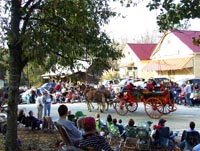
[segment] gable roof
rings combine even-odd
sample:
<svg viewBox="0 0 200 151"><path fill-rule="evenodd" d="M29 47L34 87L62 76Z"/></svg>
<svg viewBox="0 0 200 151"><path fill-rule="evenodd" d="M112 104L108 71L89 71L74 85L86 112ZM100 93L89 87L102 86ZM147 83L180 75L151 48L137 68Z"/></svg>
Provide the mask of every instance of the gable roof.
<svg viewBox="0 0 200 151"><path fill-rule="evenodd" d="M128 43L128 45L137 56L140 60L149 60L152 53L156 45L157 44L138 44Z"/></svg>
<svg viewBox="0 0 200 151"><path fill-rule="evenodd" d="M184 43L194 52L200 52L200 47L193 44L193 37L198 38L200 34L200 31L196 31L182 30L171 30L171 34L172 33L176 36Z"/></svg>

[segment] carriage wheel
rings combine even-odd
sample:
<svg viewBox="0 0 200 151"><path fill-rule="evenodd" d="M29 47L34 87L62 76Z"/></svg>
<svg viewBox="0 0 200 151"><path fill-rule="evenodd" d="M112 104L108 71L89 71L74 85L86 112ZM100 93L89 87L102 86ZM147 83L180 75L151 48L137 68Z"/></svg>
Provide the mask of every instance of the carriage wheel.
<svg viewBox="0 0 200 151"><path fill-rule="evenodd" d="M151 97L147 99L144 103L145 107L145 111L148 116L155 119L159 119L162 115L163 114L163 110L164 110L162 101L157 98L153 97Z"/></svg>
<svg viewBox="0 0 200 151"><path fill-rule="evenodd" d="M115 110L117 113L118 114L123 116L127 114L128 113L128 109L125 101L119 100L121 99L116 99L114 102L113 106Z"/></svg>
<svg viewBox="0 0 200 151"><path fill-rule="evenodd" d="M128 111L133 112L135 112L136 111L138 107L138 103L136 102L127 102L127 107Z"/></svg>
<svg viewBox="0 0 200 151"><path fill-rule="evenodd" d="M170 114L168 113L173 112L177 110L177 109L176 105L172 102L168 102L168 103L164 105L164 109L163 114Z"/></svg>
<svg viewBox="0 0 200 151"><path fill-rule="evenodd" d="M169 107L169 112L173 112L177 110L177 106L174 104L170 104Z"/></svg>
<svg viewBox="0 0 200 151"><path fill-rule="evenodd" d="M170 113L170 105L169 104L165 104L163 108L163 113L162 111L158 111L160 112L164 114L165 114L165 115Z"/></svg>

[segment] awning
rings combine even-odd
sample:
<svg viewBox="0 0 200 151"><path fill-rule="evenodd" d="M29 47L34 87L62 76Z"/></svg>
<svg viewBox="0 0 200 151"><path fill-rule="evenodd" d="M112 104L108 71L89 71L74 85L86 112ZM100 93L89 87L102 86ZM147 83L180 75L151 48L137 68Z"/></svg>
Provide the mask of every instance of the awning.
<svg viewBox="0 0 200 151"><path fill-rule="evenodd" d="M121 68L128 67L134 67L134 62L127 62L126 63L122 63L118 66Z"/></svg>
<svg viewBox="0 0 200 151"><path fill-rule="evenodd" d="M176 58L172 59L158 60L152 60L141 70L144 71L158 71L175 70L181 70L181 69L193 67L192 58L193 57L187 57L183 58Z"/></svg>

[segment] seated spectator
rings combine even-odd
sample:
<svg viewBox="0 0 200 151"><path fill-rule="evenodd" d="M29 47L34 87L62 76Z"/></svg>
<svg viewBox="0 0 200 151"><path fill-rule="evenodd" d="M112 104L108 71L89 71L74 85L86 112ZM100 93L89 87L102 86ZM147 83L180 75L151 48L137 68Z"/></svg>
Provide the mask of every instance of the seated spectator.
<svg viewBox="0 0 200 151"><path fill-rule="evenodd" d="M75 113L75 124L78 128L77 121L79 120L79 122L82 121L78 119L80 119L81 119L86 116L82 111L78 111L76 112ZM79 126L81 127L80 124Z"/></svg>
<svg viewBox="0 0 200 151"><path fill-rule="evenodd" d="M115 117L112 122L113 122L113 124L119 128L120 134L123 134L124 133L124 129L123 125L117 124L117 119Z"/></svg>
<svg viewBox="0 0 200 151"><path fill-rule="evenodd" d="M114 131L116 126L117 127L118 127L119 132L121 137L124 138L124 141L126 137L125 134L125 130L123 126L124 125L121 125L117 124L117 120L115 117L112 121L113 124L112 124L110 128L111 128L111 133L113 129Z"/></svg>
<svg viewBox="0 0 200 151"><path fill-rule="evenodd" d="M100 118L100 114L98 112L95 116L96 126L96 130L100 132L105 130L106 125L102 122Z"/></svg>
<svg viewBox="0 0 200 151"><path fill-rule="evenodd" d="M73 121L71 122L75 122L76 121L75 116L74 114L69 114L68 116L68 120Z"/></svg>
<svg viewBox="0 0 200 151"><path fill-rule="evenodd" d="M17 121L22 124L26 125L26 121L27 119L25 113L23 109L20 109L18 114Z"/></svg>
<svg viewBox="0 0 200 151"><path fill-rule="evenodd" d="M153 122L149 121L142 121L140 122L139 122L137 126L140 127L145 128L149 133L150 136L152 133L151 126Z"/></svg>
<svg viewBox="0 0 200 151"><path fill-rule="evenodd" d="M128 122L128 126L127 124L124 129L125 129L126 133L126 137L134 137L135 138L137 133L136 128L135 124L134 126L135 122L131 117Z"/></svg>
<svg viewBox="0 0 200 151"><path fill-rule="evenodd" d="M190 132L194 132L198 134L199 134L199 132L195 130L195 124L192 120L189 125L190 129L188 130L184 130L182 134L181 141L180 145L179 146L181 150L182 148L182 150L186 147L187 139L186 141L187 133ZM196 138L197 143L197 145L200 140L197 140ZM198 139L200 139L199 137Z"/></svg>
<svg viewBox="0 0 200 151"><path fill-rule="evenodd" d="M42 121L38 119L34 116L33 115L33 111L30 110L29 112L29 116L27 117L27 121L26 125L27 123L26 128L27 126L30 127L30 125L32 129L38 129L39 131L40 127L40 124L42 124Z"/></svg>
<svg viewBox="0 0 200 151"><path fill-rule="evenodd" d="M112 118L111 114L108 114L106 120L106 126L109 132L110 129L111 124L112 126Z"/></svg>
<svg viewBox="0 0 200 151"><path fill-rule="evenodd" d="M86 115L81 111L77 111L75 114L76 119L80 118L81 117L85 117Z"/></svg>
<svg viewBox="0 0 200 151"><path fill-rule="evenodd" d="M79 120L76 121L76 125L79 130L83 133L84 131L82 124L82 122L85 117L84 116L77 119Z"/></svg>
<svg viewBox="0 0 200 151"><path fill-rule="evenodd" d="M121 126L122 124L123 126L122 119L119 119L118 122Z"/></svg>
<svg viewBox="0 0 200 151"><path fill-rule="evenodd" d="M96 123L94 118L92 117L85 117L83 120L83 127L84 131L85 131L83 135L83 139L80 142L79 146L84 149L85 148L93 148L98 151L99 150L110 151L114 151L102 135L101 137L96 129Z"/></svg>
<svg viewBox="0 0 200 151"><path fill-rule="evenodd" d="M78 145L80 140L82 139L82 135L81 131L79 131L75 125L75 123L69 120L66 120L68 115L68 110L67 106L62 104L63 105L60 105L58 109L59 117L60 117L58 121L58 123L64 126L70 137L75 146L77 146Z"/></svg>
<svg viewBox="0 0 200 151"><path fill-rule="evenodd" d="M158 146L162 145L165 146L169 146L170 132L169 127L165 127L165 124L166 120L164 119L160 119L158 123L158 125L154 125L154 132L152 136L154 145Z"/></svg>

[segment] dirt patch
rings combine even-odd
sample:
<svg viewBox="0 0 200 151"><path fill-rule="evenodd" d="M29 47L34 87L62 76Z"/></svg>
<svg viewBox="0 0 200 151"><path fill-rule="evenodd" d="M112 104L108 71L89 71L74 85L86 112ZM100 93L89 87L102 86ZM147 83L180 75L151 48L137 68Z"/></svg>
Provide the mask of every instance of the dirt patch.
<svg viewBox="0 0 200 151"><path fill-rule="evenodd" d="M18 136L21 143L21 145L22 151L54 151L58 150L58 146L62 139L60 135L57 131L58 130L54 130L50 132L45 131L41 130L34 130L25 129L21 130L18 130ZM135 151L134 146L135 148L135 142L134 144L132 140L131 142L127 142L126 146L124 148L124 144L122 144L120 151ZM0 136L0 151L4 151L5 146L4 148L5 141L4 137L1 133ZM111 146L115 149L118 144L119 146L120 140L114 139L113 141L112 139ZM161 149L159 149L152 149L152 151L157 151ZM109 138L107 141L109 142ZM166 151L168 150L167 148Z"/></svg>
<svg viewBox="0 0 200 151"><path fill-rule="evenodd" d="M22 151L55 151L57 147L59 141L60 143L61 139L61 138L58 132L57 131L47 132L46 132L42 130L18 130L18 137L21 144ZM3 135L0 135L0 151L3 151L2 148L6 148L4 146L5 142L4 137Z"/></svg>
<svg viewBox="0 0 200 151"><path fill-rule="evenodd" d="M30 130L27 129L23 130L18 130L18 136L20 141L22 145L21 144L22 151L54 151L58 149L58 145L62 140L61 136L60 135L56 130L49 132L48 132L41 130ZM1 133L0 136L0 151L4 151L5 146L4 148L5 141L4 137ZM111 142L111 144L114 149L119 143L119 141L115 140ZM125 147L127 148L122 147L121 151L133 151L133 149L129 148Z"/></svg>

